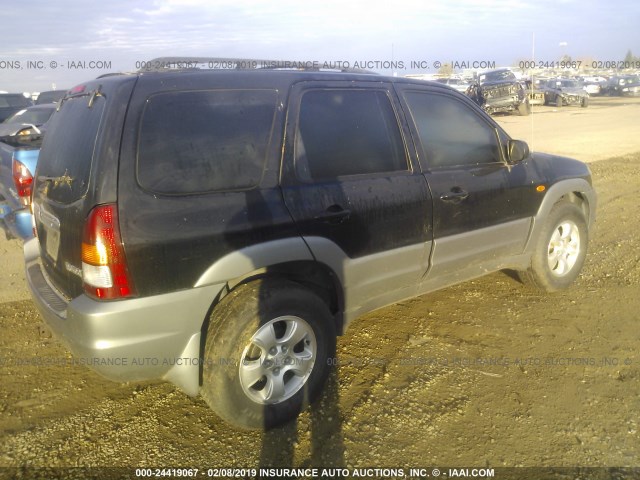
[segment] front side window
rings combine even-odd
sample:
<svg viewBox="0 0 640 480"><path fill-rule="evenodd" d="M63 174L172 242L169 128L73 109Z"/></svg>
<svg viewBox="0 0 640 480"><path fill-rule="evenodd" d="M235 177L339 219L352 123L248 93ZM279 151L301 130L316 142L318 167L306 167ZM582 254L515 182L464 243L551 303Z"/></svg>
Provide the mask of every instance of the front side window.
<svg viewBox="0 0 640 480"><path fill-rule="evenodd" d="M139 184L147 190L162 194L186 194L250 189L258 185L261 180L276 110L277 92L270 90L215 90L203 91L170 92L153 95L148 99L141 122L138 145L137 176Z"/></svg>
<svg viewBox="0 0 640 480"><path fill-rule="evenodd" d="M499 145L495 131L491 126L480 118L472 109L456 99L449 96L425 92L406 92L405 97L414 121L422 148L424 159L430 168L435 168L492 163L501 161Z"/></svg>
<svg viewBox="0 0 640 480"><path fill-rule="evenodd" d="M301 100L298 129L296 135L295 155L296 171L299 178L310 181L330 179L350 175L372 174L408 170L407 159L396 117L387 94L383 91L367 90L349 90L332 89L306 91Z"/></svg>

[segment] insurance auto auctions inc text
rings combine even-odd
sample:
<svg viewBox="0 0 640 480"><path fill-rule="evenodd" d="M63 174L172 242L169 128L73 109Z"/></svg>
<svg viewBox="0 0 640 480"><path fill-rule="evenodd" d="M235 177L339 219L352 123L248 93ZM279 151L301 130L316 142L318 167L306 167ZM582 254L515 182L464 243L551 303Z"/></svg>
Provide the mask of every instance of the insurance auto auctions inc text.
<svg viewBox="0 0 640 480"><path fill-rule="evenodd" d="M258 478L264 477L277 478L423 478L427 477L436 478L441 476L446 477L463 477L492 478L495 474L494 469L490 468L449 468L441 470L437 468L352 468L354 469L340 468L323 469L315 468L263 468L259 469L255 469L255 473ZM225 470L225 474L231 473Z"/></svg>

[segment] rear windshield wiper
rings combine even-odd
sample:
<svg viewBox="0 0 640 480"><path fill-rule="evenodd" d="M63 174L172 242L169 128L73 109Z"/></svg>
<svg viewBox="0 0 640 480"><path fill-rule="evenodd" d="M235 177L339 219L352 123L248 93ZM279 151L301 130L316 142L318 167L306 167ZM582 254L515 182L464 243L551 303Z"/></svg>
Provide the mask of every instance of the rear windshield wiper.
<svg viewBox="0 0 640 480"><path fill-rule="evenodd" d="M41 175L36 178L40 181L46 184L45 188L48 188L52 183L54 188L55 188L61 185L67 185L71 190L72 184L74 180L69 174L66 169L65 172L62 176L53 177L55 176L45 176Z"/></svg>
<svg viewBox="0 0 640 480"><path fill-rule="evenodd" d="M88 108L92 108L96 97L105 97L104 93L101 92L102 85L99 85L96 89L89 91L84 91L77 93L69 95L65 95L59 102L55 111L59 111L65 101L72 98L76 98L88 96L89 98L87 106Z"/></svg>

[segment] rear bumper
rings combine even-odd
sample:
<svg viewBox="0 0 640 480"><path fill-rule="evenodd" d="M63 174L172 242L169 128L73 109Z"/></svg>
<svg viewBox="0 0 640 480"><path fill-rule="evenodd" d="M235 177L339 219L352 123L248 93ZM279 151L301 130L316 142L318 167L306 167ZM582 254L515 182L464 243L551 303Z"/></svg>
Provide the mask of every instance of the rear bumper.
<svg viewBox="0 0 640 480"><path fill-rule="evenodd" d="M120 382L159 379L170 381L188 394L194 396L198 394L199 386L201 328L211 304L224 285L213 285L177 292L149 297L108 302L96 301L84 295L71 300L64 298L49 282L39 261L40 249L37 238L25 243L24 250L27 282L36 306L47 324L59 339L64 342L81 363L89 366L108 379Z"/></svg>
<svg viewBox="0 0 640 480"><path fill-rule="evenodd" d="M545 97L543 93L535 93L533 94L529 93L528 96L529 104L532 105L544 105L545 103Z"/></svg>

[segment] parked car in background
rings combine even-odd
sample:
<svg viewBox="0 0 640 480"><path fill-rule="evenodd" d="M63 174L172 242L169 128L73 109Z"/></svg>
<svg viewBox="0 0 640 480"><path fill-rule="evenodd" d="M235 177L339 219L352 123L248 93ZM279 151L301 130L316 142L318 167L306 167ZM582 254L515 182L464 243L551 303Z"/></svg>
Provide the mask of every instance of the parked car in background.
<svg viewBox="0 0 640 480"><path fill-rule="evenodd" d="M41 128L46 128L46 124L56 109L56 105L52 103L48 104L35 105L18 111L11 116L0 123L0 139L7 137L32 135L34 133L39 134Z"/></svg>
<svg viewBox="0 0 640 480"><path fill-rule="evenodd" d="M468 89L471 84L471 82L458 78L451 77L449 78L439 78L435 81L450 86L461 93L465 93Z"/></svg>
<svg viewBox="0 0 640 480"><path fill-rule="evenodd" d="M595 96L600 94L601 92L601 85L597 82L582 81L578 83L582 86L582 87L589 95L590 96Z"/></svg>
<svg viewBox="0 0 640 480"><path fill-rule="evenodd" d="M44 104L27 108L16 113L0 124L0 217L11 236L26 239L33 237L32 218L30 209L31 191L40 149L48 121L56 109L56 104Z"/></svg>
<svg viewBox="0 0 640 480"><path fill-rule="evenodd" d="M483 72L479 75L477 81L471 85L467 91L467 95L485 110L488 114L499 113L509 113L516 112L522 115L529 115L530 111L530 107L529 100L524 88L517 79L512 71L506 68Z"/></svg>
<svg viewBox="0 0 640 480"><path fill-rule="evenodd" d="M626 75L624 76L618 76L610 78L606 86L604 93L611 96L640 96L640 76L636 75Z"/></svg>
<svg viewBox="0 0 640 480"><path fill-rule="evenodd" d="M54 90L52 91L46 91L40 93L35 101L35 105L51 103L55 103L62 99L66 93L66 90Z"/></svg>
<svg viewBox="0 0 640 480"><path fill-rule="evenodd" d="M21 94L5 93L0 93L0 122L2 122L16 112L33 105L33 102L28 98Z"/></svg>
<svg viewBox="0 0 640 480"><path fill-rule="evenodd" d="M581 86L577 80L558 78L557 79L547 80L545 88L545 104L550 105L555 105L559 108L566 106L576 105L585 108L589 105L589 95Z"/></svg>
<svg viewBox="0 0 640 480"><path fill-rule="evenodd" d="M534 80L528 79L524 81L524 87L526 91L529 101L529 105L544 105L545 101L545 95L544 91L546 83L546 79L534 78L532 79Z"/></svg>
<svg viewBox="0 0 640 480"><path fill-rule="evenodd" d="M608 79L607 77L596 75L587 75L589 76L584 76L579 78L586 83L595 83L601 86L601 87L605 85L607 83Z"/></svg>

